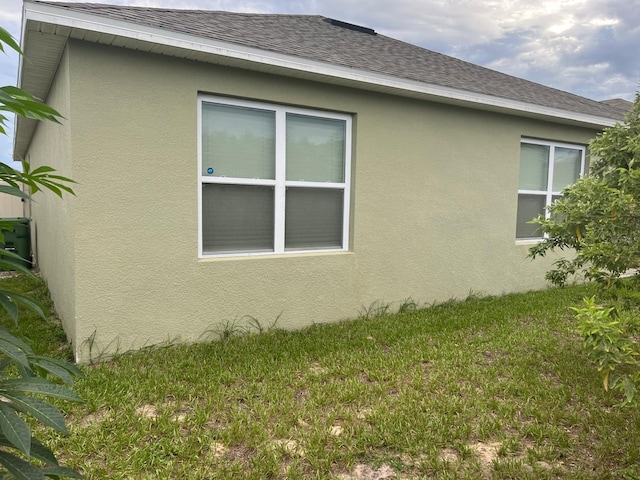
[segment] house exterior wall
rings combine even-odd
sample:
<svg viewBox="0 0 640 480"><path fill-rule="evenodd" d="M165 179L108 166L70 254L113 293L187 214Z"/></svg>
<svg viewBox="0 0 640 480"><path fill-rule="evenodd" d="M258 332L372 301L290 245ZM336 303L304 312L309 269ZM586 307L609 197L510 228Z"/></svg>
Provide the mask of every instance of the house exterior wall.
<svg viewBox="0 0 640 480"><path fill-rule="evenodd" d="M25 216L25 203L22 198L4 193L0 193L0 218L16 218ZM5 182L0 182L0 185L9 185Z"/></svg>
<svg viewBox="0 0 640 480"><path fill-rule="evenodd" d="M76 200L70 195L66 195L64 201L47 190L35 194L30 204L32 248L35 262L46 280L57 311L62 320L65 331L72 344L76 345L76 315L74 235L76 230L73 213ZM45 102L62 114L61 124L49 122L39 122L26 156L33 169L46 164L56 169L59 174L70 178L74 177L71 159L71 124L73 115L70 102L70 77L68 52L66 50L62 57L48 96Z"/></svg>
<svg viewBox="0 0 640 480"><path fill-rule="evenodd" d="M76 356L86 361L90 354L85 339L93 337L91 356L166 341L196 341L225 322L241 321L247 314L266 324L278 318L278 327L291 328L356 317L360 309L378 300L397 304L408 296L421 303L466 297L470 293L499 294L545 287L544 274L552 259L529 261L527 245L516 244L515 235L520 140L522 136L586 144L595 131L433 103L147 54L71 40L68 48L73 126L72 139L73 176L79 183L73 206L73 242L75 311L58 309L63 315L76 313ZM315 253L198 259L197 98L198 92L354 114L352 180L351 246L348 252ZM55 293L56 302L70 302ZM42 268L48 279L52 268Z"/></svg>

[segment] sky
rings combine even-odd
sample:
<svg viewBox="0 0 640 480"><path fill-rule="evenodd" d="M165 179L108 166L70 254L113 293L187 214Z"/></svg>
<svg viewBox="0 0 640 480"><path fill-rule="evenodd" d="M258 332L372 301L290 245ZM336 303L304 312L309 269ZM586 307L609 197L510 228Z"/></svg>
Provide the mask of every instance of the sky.
<svg viewBox="0 0 640 480"><path fill-rule="evenodd" d="M640 0L475 0L181 0L105 0L93 2L170 8L222 10L239 12L317 14L372 28L382 34L499 71L596 100L619 98L633 101L640 88ZM17 38L21 35L22 0L0 0L0 25ZM10 52L0 55L0 85L16 85L18 56ZM13 131L6 138L0 137L0 161L8 163L11 158Z"/></svg>

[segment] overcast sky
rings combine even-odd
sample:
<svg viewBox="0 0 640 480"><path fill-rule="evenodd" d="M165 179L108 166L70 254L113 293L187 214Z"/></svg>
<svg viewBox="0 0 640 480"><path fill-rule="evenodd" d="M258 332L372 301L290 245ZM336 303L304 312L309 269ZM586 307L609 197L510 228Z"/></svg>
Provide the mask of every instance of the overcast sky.
<svg viewBox="0 0 640 480"><path fill-rule="evenodd" d="M241 12L318 14L372 28L380 33L490 68L597 100L616 98L633 100L640 87L640 0L487 0L229 0L107 0L99 3L105 3L192 9L224 10ZM0 0L0 25L18 38L20 33L22 0ZM15 54L0 55L0 85L15 85L17 76L17 59ZM7 162L10 157L12 136L0 139L0 161Z"/></svg>

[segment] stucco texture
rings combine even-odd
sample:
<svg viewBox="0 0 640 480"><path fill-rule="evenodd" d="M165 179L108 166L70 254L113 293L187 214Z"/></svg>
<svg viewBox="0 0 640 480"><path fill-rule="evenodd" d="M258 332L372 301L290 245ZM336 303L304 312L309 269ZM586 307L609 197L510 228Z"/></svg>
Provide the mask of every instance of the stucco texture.
<svg viewBox="0 0 640 480"><path fill-rule="evenodd" d="M497 294L545 287L544 274L551 260L528 260L526 246L515 243L520 138L529 137L586 144L595 131L428 102L199 63L71 40L57 82L68 85L67 97L54 102L69 108L68 122L54 164L77 180L77 199L49 202L40 210L34 209L40 264L61 316L74 331L72 336L77 359L169 341L198 341L206 331L249 315L267 324L278 317L278 327L291 328L351 318L374 301L397 302L408 297L423 303L465 297L470 293ZM198 212L197 127L197 97L200 92L353 114L351 244L348 252L199 259L197 253ZM41 128L30 147L31 157L43 157ZM46 215L62 220L53 225Z"/></svg>
<svg viewBox="0 0 640 480"><path fill-rule="evenodd" d="M48 279L49 288L58 314L62 320L64 329L72 343L76 345L75 242L76 228L73 215L76 199L67 194L63 201L47 189L35 194L29 205L32 218L31 227L31 235L34 258L44 278ZM62 115L61 123L38 122L26 159L30 162L32 169L45 165L55 168L59 174L70 178L74 177L71 155L71 118L69 60L69 52L65 51L61 58L57 73L46 102Z"/></svg>

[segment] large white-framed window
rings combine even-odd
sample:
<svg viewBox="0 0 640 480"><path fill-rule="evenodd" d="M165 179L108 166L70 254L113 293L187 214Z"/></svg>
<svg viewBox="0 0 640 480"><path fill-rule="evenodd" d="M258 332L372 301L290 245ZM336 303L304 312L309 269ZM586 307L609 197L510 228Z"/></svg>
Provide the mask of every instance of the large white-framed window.
<svg viewBox="0 0 640 480"><path fill-rule="evenodd" d="M528 223L534 218L541 214L548 218L550 214L547 209L554 201L562 196L561 191L566 187L574 183L578 178L584 174L586 147L581 145L545 141L523 138L521 142L517 217L516 226L516 240L538 240L544 238L544 233L537 230L537 225Z"/></svg>
<svg viewBox="0 0 640 480"><path fill-rule="evenodd" d="M207 95L198 95L198 159L199 257L292 253L310 251L348 251L349 230L352 116L345 114Z"/></svg>

